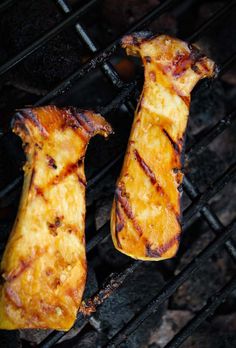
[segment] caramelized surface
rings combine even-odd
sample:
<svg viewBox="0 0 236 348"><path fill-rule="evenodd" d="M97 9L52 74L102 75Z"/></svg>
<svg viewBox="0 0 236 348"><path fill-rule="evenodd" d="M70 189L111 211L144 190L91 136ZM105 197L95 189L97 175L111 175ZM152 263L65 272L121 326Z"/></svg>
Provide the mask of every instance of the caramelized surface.
<svg viewBox="0 0 236 348"><path fill-rule="evenodd" d="M74 108L60 109L52 106L20 110L16 115L13 122L14 131L22 138L27 159L24 169L25 173L23 190L18 214L1 263L1 271L2 281L0 287L0 329L30 328L48 328L62 330L68 330L74 323L78 309L80 305L86 279L86 263L84 230L85 218L85 191L86 181L84 171L84 157L88 143L91 137L98 133L106 136L111 132L111 128L101 116L94 114L90 111L79 111Z"/></svg>
<svg viewBox="0 0 236 348"><path fill-rule="evenodd" d="M181 230L180 219L181 212L180 205L180 194L178 189L182 181L181 158L190 102L190 92L198 81L203 78L212 76L214 72L214 63L209 59L201 55L197 49L182 41L164 35L148 38L146 33L138 33L124 37L122 43L128 54L141 56L144 66L145 81L141 97L135 115L123 167L117 183L111 218L111 226L113 242L118 250L136 259L149 260L159 260L173 257L177 252Z"/></svg>

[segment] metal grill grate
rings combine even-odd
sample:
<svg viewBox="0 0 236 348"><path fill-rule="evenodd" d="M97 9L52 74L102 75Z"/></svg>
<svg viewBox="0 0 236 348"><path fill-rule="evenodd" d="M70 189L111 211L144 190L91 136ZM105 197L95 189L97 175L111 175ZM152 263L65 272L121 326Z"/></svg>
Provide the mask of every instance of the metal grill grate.
<svg viewBox="0 0 236 348"><path fill-rule="evenodd" d="M236 226L235 220L227 226L224 226L209 205L210 199L234 178L236 173L236 163L234 163L203 192L193 185L190 179L186 175L183 184L183 188L193 203L183 212L183 230L187 222L195 215L200 213L217 237L177 275L172 278L160 291L152 301L145 307L116 334L108 343L108 347L117 346L139 327L142 322L146 319L184 283L192 274L196 273L199 269L216 251L224 246L236 262L236 243L230 238ZM70 6L63 0L57 0L58 4L67 16L66 19L0 67L0 76L7 72L54 37L68 26L74 24L80 40L81 39L94 56L47 94L34 104L41 105L55 100L59 96L67 91L81 78L96 68L101 68L102 72L117 90L117 96L107 105L99 111L104 115L124 105L128 113L133 114L134 108L132 98L137 95L137 80L130 83L123 82L116 70L109 61L116 51L122 36L117 38L108 47L100 49L89 35L86 29L78 22L79 18L90 11L99 0L91 0L75 12L71 11ZM180 346L206 318L210 316L232 290L236 289L236 277L229 281L220 291L210 298L208 302L188 324L167 344L167 348ZM199 139L191 144L187 149L187 154L190 158L194 154L204 152L208 145L225 130L230 127L235 120L236 109L216 124ZM137 260L127 267L123 272L111 276L106 285L87 302L96 308L123 284L124 280L130 276L142 262ZM173 7L178 5L183 1L171 0L166 0L132 26L125 34L141 29ZM234 5L236 1L230 1L216 12L185 40L194 41L214 24L218 20L227 14ZM88 190L92 191L95 184L104 178L107 173L122 160L124 150L117 157L110 162L94 177L88 181ZM107 235L108 221L87 244L87 252L93 250ZM51 347L67 333L61 332L53 332L38 346L43 348ZM21 184L22 178L18 177L0 192L1 201ZM236 52L222 64L219 70L219 76L225 72L236 59ZM91 315L85 316L79 312L75 327L79 329L88 322ZM15 1L9 0L0 4L0 13L10 6L13 6ZM200 88L204 88L205 81Z"/></svg>

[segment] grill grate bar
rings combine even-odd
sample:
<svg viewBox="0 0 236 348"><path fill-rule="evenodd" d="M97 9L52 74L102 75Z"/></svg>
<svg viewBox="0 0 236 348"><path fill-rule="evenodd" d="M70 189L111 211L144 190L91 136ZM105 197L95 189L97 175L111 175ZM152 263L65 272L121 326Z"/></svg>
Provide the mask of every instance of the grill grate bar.
<svg viewBox="0 0 236 348"><path fill-rule="evenodd" d="M235 119L236 111L235 110L224 118L223 118L214 126L201 138L188 147L186 152L187 152L189 157L196 153L200 153L205 150L205 147L226 129L230 126ZM133 92L136 86L135 84L130 84L123 88L120 94L110 103L106 107L102 108L100 111L104 116L112 110L117 108L124 102L125 98L128 98L130 93ZM114 160L113 160L106 165L104 167L99 173L89 180L87 187L88 189L102 179L108 171L116 165L120 161L123 156L123 151L121 151ZM19 176L13 181L0 191L0 200L2 199L11 192L19 186L22 182L22 176ZM193 146L194 151L191 150Z"/></svg>
<svg viewBox="0 0 236 348"><path fill-rule="evenodd" d="M122 80L120 79L119 75L112 65L111 63L107 62L102 65L102 70L107 77L112 83L112 84L118 88L122 88L124 84ZM75 26L76 30L80 37L90 50L93 54L97 52L99 48L98 47L92 40L84 29L82 25L77 21ZM61 1L57 1L65 13L70 13L71 11L70 7L68 5L65 0L59 0Z"/></svg>
<svg viewBox="0 0 236 348"><path fill-rule="evenodd" d="M122 341L130 334L149 316L157 310L159 306L173 294L178 287L182 285L182 283L198 270L224 243L228 240L235 229L236 225L236 221L234 221L226 227L221 230L221 234L216 238L193 260L177 275L168 282L151 302L147 306L142 312L141 318L138 317L131 320L126 327L130 330L127 332L123 330L115 336L113 338L109 343L108 347L112 347L113 344L118 345ZM132 265L127 267L125 271L121 272L118 276L113 276L111 277L107 287L112 286L113 282L117 282L117 278L120 279L126 279L128 275L132 273L143 261L135 261ZM48 348L57 342L60 338L66 334L66 332L59 332L55 333L53 332L38 346L41 348ZM84 317L81 320L87 320L92 314L88 315L90 316ZM116 291L123 282L115 289ZM113 292L112 290L109 294L109 297ZM80 321L80 314L78 320ZM75 325L77 328L77 321ZM133 328L135 323L135 329ZM130 331L132 328L132 332Z"/></svg>
<svg viewBox="0 0 236 348"><path fill-rule="evenodd" d="M82 66L76 71L63 81L46 95L37 102L36 105L40 105L49 101L53 99L64 92L71 87L74 82L81 78L86 74L97 68L97 66L104 63L111 58L111 57L117 49L120 41L123 36L134 31L139 28L145 25L150 19L154 20L155 16L159 16L169 8L170 4L174 4L176 2L172 0L163 2L163 6L159 6L149 14L145 16L139 21L131 28L125 33L118 38L114 40L111 44L104 49L100 50L93 58L89 60ZM219 19L219 12L217 16L214 15L209 19L204 22L202 26L204 26L204 30L208 29L213 23ZM165 3L169 3L167 7L163 7ZM224 68L224 62L219 71ZM230 9L229 4L224 8ZM229 66L229 60L227 60L227 66ZM189 38L195 34L194 32ZM202 28L201 33L204 32ZM232 57L235 59L236 55Z"/></svg>
<svg viewBox="0 0 236 348"><path fill-rule="evenodd" d="M230 181L235 174L235 166L236 165L232 166L223 174L202 194L201 194L195 189L190 180L184 177L183 186L190 198L194 200L189 207L184 210L183 215L183 228L186 224L192 217L194 215L200 212L213 230L216 234L220 232L224 226L220 222L218 218L209 210L208 203L209 200ZM96 236L91 239L88 245L88 252L93 248L100 242L109 235L107 228L110 222L107 222L97 231ZM234 242L232 241L228 242L229 247L231 256L236 260L236 247ZM101 230L101 236L99 235Z"/></svg>
<svg viewBox="0 0 236 348"><path fill-rule="evenodd" d="M210 316L214 314L214 312L219 306L227 297L230 293L236 289L236 277L235 277L230 281L221 289L217 292L209 299L207 304L197 313L197 315L184 326L164 348L176 348L180 346L202 323Z"/></svg>
<svg viewBox="0 0 236 348"><path fill-rule="evenodd" d="M214 212L212 212L207 202L214 194L223 188L235 173L235 164L233 164L219 179L202 194L197 190L185 176L184 185L185 189L193 202L185 212L185 219L189 219L195 214L200 212L209 224L213 231L219 234L213 242L208 245L200 254L163 288L159 294L149 304L147 308L141 310L134 319L129 322L127 327L123 329L110 341L109 346L116 342L122 342L125 334L125 336L130 334L149 316L157 309L160 304L170 297L175 290L192 274L198 270L206 261L209 256L210 258L209 249L213 253L221 246L225 243L232 256L236 257L236 251L235 247L229 239L236 223L235 221L227 227L224 227ZM91 59L54 89L36 103L37 106L59 95L72 85L76 80L95 68L100 64L105 74L118 89L122 88L118 96L102 109L107 112L120 105L136 90L137 82L127 85L123 83L110 63L107 62L113 53L117 49L120 38L116 39L113 43L101 51L97 51L98 47L92 41L83 27L78 22L76 26L81 38L95 55L93 59ZM142 262L136 261L123 272L117 275L112 275L108 284L98 293L98 297L93 297L91 304L99 305L122 284L125 278ZM199 142L194 143L188 154L192 155L195 150L199 153L203 151L206 146L230 125L235 119L235 113L225 116L226 124L218 122L209 132L206 139L202 138ZM206 308L206 305L192 321L182 330L173 339L169 344L176 344L175 340L181 339L185 340L193 331L200 324L195 327L196 323L201 323L206 317L210 305L210 310L212 313L215 299L213 298ZM170 7L179 1L167 0L144 17L133 26L127 33L134 31L148 23L164 12ZM211 25L228 11L236 2L232 1L228 4L219 10L190 36L188 40L192 41L199 37L202 32L208 29ZM87 251L91 250L102 240L106 237L108 229L108 222L98 231L99 233L87 244ZM121 153L118 158L109 163L99 174L89 180L88 187L93 186L97 182L123 157ZM61 332L52 332L39 346L44 348L50 347L67 333ZM80 328L87 323L89 318L93 313L86 317L80 312L75 326ZM230 282L217 294L219 303L222 301L229 292ZM225 72L236 58L236 52L223 65L220 71L220 75ZM63 9L64 0L57 0ZM202 312L201 322L198 321ZM72 18L75 14L66 19ZM29 53L34 52L38 47ZM17 61L13 66L19 62Z"/></svg>
<svg viewBox="0 0 236 348"><path fill-rule="evenodd" d="M158 307L170 297L177 289L179 287L202 266L204 266L205 262L228 240L235 229L236 225L236 220L235 220L220 232L222 233L217 237L200 253L186 266L184 267L182 271L168 282L157 295L155 298L130 321L126 323L126 327L120 330L110 341L107 347L113 347L118 345L122 342L140 326L144 320L157 311Z"/></svg>
<svg viewBox="0 0 236 348"><path fill-rule="evenodd" d="M126 278L132 274L138 267L141 263L143 262L139 261L134 262L122 272L118 274L114 274L110 276L103 288L96 293L92 298L86 301L83 307L86 313L86 307L88 310L88 315L83 315L83 311L79 312L76 322L74 326L78 328L84 325L84 323L87 323L89 319L93 314L93 311L89 311L89 308L96 310L97 307L103 303L105 299L109 297L112 293L122 285ZM41 344L37 347L42 348L49 348L66 334L68 332L55 332L57 333L52 332L49 336L47 336L45 340L41 342Z"/></svg>
<svg viewBox="0 0 236 348"><path fill-rule="evenodd" d="M192 35L188 36L187 40L192 42L196 40L203 32L209 29L212 25L214 23L221 17L222 18L236 3L236 1L234 0L231 1L226 4L228 5L224 5L217 11L207 20L201 25L196 29Z"/></svg>
<svg viewBox="0 0 236 348"><path fill-rule="evenodd" d="M37 102L36 105L41 105L51 100L57 96L61 94L71 87L73 83L77 80L81 78L86 74L95 69L97 66L102 64L109 60L110 58L117 49L119 45L121 38L125 35L134 31L147 24L162 14L166 11L177 2L180 0L166 0L165 2L158 6L153 10L143 17L138 21L127 31L123 34L117 38L109 45L104 49L100 50L92 59L88 60L85 64L63 81L46 95Z"/></svg>
<svg viewBox="0 0 236 348"><path fill-rule="evenodd" d="M91 0L74 13L45 34L26 48L2 65L0 67L0 76L8 71L24 59L41 47L47 42L53 38L69 25L75 22L78 17L86 13L98 0Z"/></svg>
<svg viewBox="0 0 236 348"><path fill-rule="evenodd" d="M223 225L217 216L212 210L208 204L205 204L203 208L200 211L201 214L210 227L214 232L216 235L219 234L223 227ZM193 200L199 197L200 193L192 184L190 180L189 180L187 176L186 175L183 183L183 187L188 196ZM226 246L227 250L233 259L236 260L236 243L231 239L226 242Z"/></svg>
<svg viewBox="0 0 236 348"><path fill-rule="evenodd" d="M217 193L224 188L225 185L235 177L236 173L236 163L234 163L213 183L212 184L207 190L191 203L191 205L186 209L185 214L185 222L189 220L202 209L207 202ZM186 181L184 177L183 182Z"/></svg>
<svg viewBox="0 0 236 348"><path fill-rule="evenodd" d="M219 135L230 126L231 126L236 119L236 109L230 113L223 118L210 129L207 133L208 134L203 134L202 138L189 146L186 150L188 152L188 156L194 155L202 153L209 144Z"/></svg>

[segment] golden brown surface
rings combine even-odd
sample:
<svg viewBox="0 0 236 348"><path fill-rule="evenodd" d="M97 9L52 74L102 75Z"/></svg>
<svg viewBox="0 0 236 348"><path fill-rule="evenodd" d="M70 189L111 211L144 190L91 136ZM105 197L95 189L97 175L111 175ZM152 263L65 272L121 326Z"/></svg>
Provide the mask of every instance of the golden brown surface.
<svg viewBox="0 0 236 348"><path fill-rule="evenodd" d="M74 108L60 109L52 106L20 110L16 115L13 122L14 131L22 138L27 159L24 169L25 173L23 190L18 214L3 256L1 264L0 307L0 329L30 328L46 328L62 330L68 330L74 323L78 309L80 305L86 279L86 263L84 230L85 218L85 191L86 181L84 171L84 157L88 143L91 137L97 133L106 136L111 132L111 128L101 116L94 114L90 111L79 111Z"/></svg>
<svg viewBox="0 0 236 348"><path fill-rule="evenodd" d="M182 181L181 165L181 158L190 102L190 92L198 81L203 78L212 76L214 72L214 63L209 59L201 55L197 49L182 41L164 35L148 38L146 33L137 33L123 38L122 43L128 54L141 56L144 66L145 81L141 97L136 112L122 170L117 183L111 218L112 237L116 248L123 253L137 259L148 260L159 260L173 257L177 252L181 230L180 221L180 195L178 188Z"/></svg>

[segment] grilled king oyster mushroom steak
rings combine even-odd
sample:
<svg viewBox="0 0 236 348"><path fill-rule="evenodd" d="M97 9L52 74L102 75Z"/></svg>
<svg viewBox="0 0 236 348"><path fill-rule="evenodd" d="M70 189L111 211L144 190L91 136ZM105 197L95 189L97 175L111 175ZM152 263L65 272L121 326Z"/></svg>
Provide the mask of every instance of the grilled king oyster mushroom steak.
<svg viewBox="0 0 236 348"><path fill-rule="evenodd" d="M85 191L86 181L84 171L84 157L88 143L91 137L97 134L107 137L112 129L103 117L90 111L81 111L74 108L64 108L60 109L53 106L30 108L19 110L14 117L13 126L14 132L22 138L27 159L24 169L24 185L18 214L3 256L1 265L0 306L0 329L43 328L62 330L70 329L76 318L77 311L80 305L86 279L86 262L84 228L85 222Z"/></svg>
<svg viewBox="0 0 236 348"><path fill-rule="evenodd" d="M119 251L136 259L147 260L160 260L173 257L178 249L181 230L180 219L181 212L180 203L180 193L178 189L182 182L183 176L181 169L183 158L183 145L189 111L190 99L190 94L193 88L200 79L213 76L215 71L214 62L201 54L198 49L180 40L164 35L153 37L142 32L125 36L122 41L122 45L126 50L127 54L141 56L144 67L144 86L135 115L123 167L117 183L111 217L111 228L114 245Z"/></svg>

